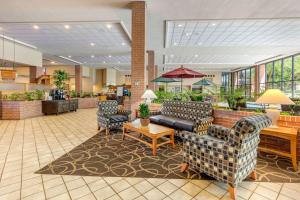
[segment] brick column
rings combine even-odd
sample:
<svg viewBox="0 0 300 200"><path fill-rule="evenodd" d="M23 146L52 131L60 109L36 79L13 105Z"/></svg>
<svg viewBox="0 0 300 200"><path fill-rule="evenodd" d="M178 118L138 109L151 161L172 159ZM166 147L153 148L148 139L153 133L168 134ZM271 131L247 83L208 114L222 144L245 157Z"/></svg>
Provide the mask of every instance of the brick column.
<svg viewBox="0 0 300 200"><path fill-rule="evenodd" d="M155 79L157 76L157 66L153 65L155 64L155 55L153 50L149 50L147 51L148 57L148 63L147 67L148 73L148 88L154 91L155 91L156 87L156 83L151 82L151 80Z"/></svg>
<svg viewBox="0 0 300 200"><path fill-rule="evenodd" d="M141 97L145 90L145 71L146 73L145 64L145 43L146 45L145 33L146 25L145 27L146 19L146 3L143 1L134 1L130 3L132 11L132 42L131 47L132 45L131 58L131 85L132 85L131 89L130 108L125 108L134 111L142 100Z"/></svg>
<svg viewBox="0 0 300 200"><path fill-rule="evenodd" d="M75 91L77 92L81 92L82 90L82 66L78 65L75 65Z"/></svg>
<svg viewBox="0 0 300 200"><path fill-rule="evenodd" d="M257 64L255 67L255 78L254 76L255 83L254 81L255 89L254 93L255 91L255 98L257 95L257 93L258 95L260 91L259 76L259 67Z"/></svg>
<svg viewBox="0 0 300 200"><path fill-rule="evenodd" d="M43 68L41 67L33 66L29 66L29 73L30 83L37 83L37 78L41 76L42 74L43 76Z"/></svg>

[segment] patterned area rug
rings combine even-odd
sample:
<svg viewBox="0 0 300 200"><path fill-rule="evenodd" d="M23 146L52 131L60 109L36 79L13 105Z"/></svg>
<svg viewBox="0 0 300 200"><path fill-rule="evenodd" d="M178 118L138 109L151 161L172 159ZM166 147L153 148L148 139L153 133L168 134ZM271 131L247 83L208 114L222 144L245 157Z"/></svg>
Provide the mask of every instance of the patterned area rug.
<svg viewBox="0 0 300 200"><path fill-rule="evenodd" d="M36 172L42 174L70 175L91 176L107 176L130 177L157 178L174 178L181 179L185 178L200 179L212 179L204 174L200 174L190 168L186 173L180 173L180 165L182 158L181 143L177 142L175 149L169 145L161 146L157 152L157 156L152 156L152 150L145 145L132 139L128 138L122 141L120 132L112 132L108 139L102 133L94 136L69 152ZM258 181L283 182L300 182L300 172L294 172L289 159L279 158L275 155L261 154L258 159L257 169L258 177Z"/></svg>

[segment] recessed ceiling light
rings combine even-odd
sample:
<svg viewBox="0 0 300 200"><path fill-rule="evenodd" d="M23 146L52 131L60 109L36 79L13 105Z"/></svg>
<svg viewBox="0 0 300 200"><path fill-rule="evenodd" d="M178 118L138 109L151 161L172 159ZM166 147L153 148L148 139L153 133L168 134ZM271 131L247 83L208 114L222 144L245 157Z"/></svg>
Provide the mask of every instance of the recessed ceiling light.
<svg viewBox="0 0 300 200"><path fill-rule="evenodd" d="M210 25L215 26L216 26L216 23L213 23Z"/></svg>
<svg viewBox="0 0 300 200"><path fill-rule="evenodd" d="M95 43L91 42L90 44L91 46L95 46Z"/></svg>
<svg viewBox="0 0 300 200"><path fill-rule="evenodd" d="M178 44L175 42L172 44L175 46Z"/></svg>
<svg viewBox="0 0 300 200"><path fill-rule="evenodd" d="M70 25L64 25L65 30L66 29L70 29Z"/></svg>
<svg viewBox="0 0 300 200"><path fill-rule="evenodd" d="M106 63L104 60L103 63Z"/></svg>
<svg viewBox="0 0 300 200"><path fill-rule="evenodd" d="M194 54L194 57L198 57L197 53L195 56Z"/></svg>
<svg viewBox="0 0 300 200"><path fill-rule="evenodd" d="M51 64L55 64L55 62L53 61L51 61Z"/></svg>
<svg viewBox="0 0 300 200"><path fill-rule="evenodd" d="M71 58L73 56L69 55L68 58Z"/></svg>
<svg viewBox="0 0 300 200"><path fill-rule="evenodd" d="M107 56L110 58L113 56L109 55Z"/></svg>
<svg viewBox="0 0 300 200"><path fill-rule="evenodd" d="M120 61L117 62L120 63Z"/></svg>
<svg viewBox="0 0 300 200"><path fill-rule="evenodd" d="M112 28L112 25L111 24L107 24L106 26L108 29Z"/></svg>
<svg viewBox="0 0 300 200"><path fill-rule="evenodd" d="M122 42L122 46L125 46L127 44L124 42Z"/></svg>
<svg viewBox="0 0 300 200"><path fill-rule="evenodd" d="M184 26L181 24L176 25L179 27L180 27Z"/></svg>
<svg viewBox="0 0 300 200"><path fill-rule="evenodd" d="M33 25L33 28L37 30L39 29L39 26L37 25Z"/></svg>
<svg viewBox="0 0 300 200"><path fill-rule="evenodd" d="M91 58L94 58L96 56L92 55L91 54Z"/></svg>
<svg viewBox="0 0 300 200"><path fill-rule="evenodd" d="M185 33L186 36L189 36L191 34L189 33Z"/></svg>
<svg viewBox="0 0 300 200"><path fill-rule="evenodd" d="M172 54L169 56L172 58L175 56Z"/></svg>

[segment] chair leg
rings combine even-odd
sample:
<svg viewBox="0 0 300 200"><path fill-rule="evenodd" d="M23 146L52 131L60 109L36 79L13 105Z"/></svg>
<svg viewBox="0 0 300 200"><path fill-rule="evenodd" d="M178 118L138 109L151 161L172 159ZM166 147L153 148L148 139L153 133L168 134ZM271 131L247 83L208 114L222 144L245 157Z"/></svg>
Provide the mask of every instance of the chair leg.
<svg viewBox="0 0 300 200"><path fill-rule="evenodd" d="M257 175L256 170L253 170L250 175L250 177L254 180L258 179L257 178Z"/></svg>
<svg viewBox="0 0 300 200"><path fill-rule="evenodd" d="M182 173L186 171L188 169L189 165L188 163L182 163L181 166L181 170L180 170Z"/></svg>
<svg viewBox="0 0 300 200"><path fill-rule="evenodd" d="M237 198L236 199L237 195L236 188L231 186L232 185L228 185L228 191L230 195L231 199L236 200Z"/></svg>
<svg viewBox="0 0 300 200"><path fill-rule="evenodd" d="M106 130L106 135L107 137L109 133L109 129L108 128L104 129Z"/></svg>
<svg viewBox="0 0 300 200"><path fill-rule="evenodd" d="M98 126L97 130L100 130L101 128L99 125Z"/></svg>

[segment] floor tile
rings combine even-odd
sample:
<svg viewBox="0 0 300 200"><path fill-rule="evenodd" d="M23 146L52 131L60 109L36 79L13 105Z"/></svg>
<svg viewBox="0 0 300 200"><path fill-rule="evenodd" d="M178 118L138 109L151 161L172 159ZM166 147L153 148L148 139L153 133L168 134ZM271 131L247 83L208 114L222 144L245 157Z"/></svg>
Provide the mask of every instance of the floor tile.
<svg viewBox="0 0 300 200"><path fill-rule="evenodd" d="M106 199L107 198L112 196L116 194L111 187L107 186L105 187L100 189L95 192L94 193L94 194L98 200Z"/></svg>
<svg viewBox="0 0 300 200"><path fill-rule="evenodd" d="M185 191L186 193L193 197L197 195L197 194L203 189L199 187L190 182L181 187L181 190Z"/></svg>
<svg viewBox="0 0 300 200"><path fill-rule="evenodd" d="M278 193L274 192L275 191L269 189L262 186L258 186L255 191L255 193L260 194L260 195L272 200L276 200L276 199L278 195Z"/></svg>
<svg viewBox="0 0 300 200"><path fill-rule="evenodd" d="M151 199L160 200L164 199L166 196L164 193L159 190L155 188L152 189L144 194L144 195L147 199Z"/></svg>
<svg viewBox="0 0 300 200"><path fill-rule="evenodd" d="M157 187L160 191L162 191L164 194L169 195L173 192L179 188L170 182L168 181L167 181L163 183Z"/></svg>
<svg viewBox="0 0 300 200"><path fill-rule="evenodd" d="M203 190L193 198L197 199L195 200L217 200L219 199L215 196L204 190Z"/></svg>
<svg viewBox="0 0 300 200"><path fill-rule="evenodd" d="M131 187L127 189L122 191L122 192L119 193L119 195L122 199L127 200L131 200L136 198L140 196L142 195L137 191L137 190L132 187Z"/></svg>

